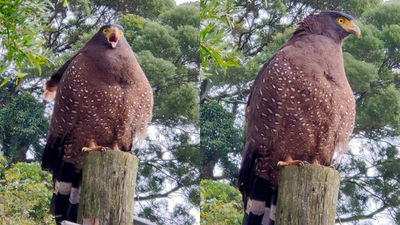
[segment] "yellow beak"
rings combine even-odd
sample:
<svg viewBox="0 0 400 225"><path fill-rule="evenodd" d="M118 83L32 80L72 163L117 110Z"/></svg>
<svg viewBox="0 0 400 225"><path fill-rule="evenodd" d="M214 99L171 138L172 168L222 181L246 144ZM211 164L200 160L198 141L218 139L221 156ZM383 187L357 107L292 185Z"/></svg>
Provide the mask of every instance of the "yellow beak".
<svg viewBox="0 0 400 225"><path fill-rule="evenodd" d="M360 28L356 25L354 27L350 29L350 33L354 34L357 38L360 38L361 36L361 32Z"/></svg>
<svg viewBox="0 0 400 225"><path fill-rule="evenodd" d="M119 29L115 27L111 27L110 29L112 29L106 34L108 43L113 47L111 48L115 48L117 46L120 36L121 38Z"/></svg>
<svg viewBox="0 0 400 225"><path fill-rule="evenodd" d="M342 27L348 32L353 34L358 38L362 37L361 36L361 31L359 27L352 21L347 20L343 25L342 23Z"/></svg>

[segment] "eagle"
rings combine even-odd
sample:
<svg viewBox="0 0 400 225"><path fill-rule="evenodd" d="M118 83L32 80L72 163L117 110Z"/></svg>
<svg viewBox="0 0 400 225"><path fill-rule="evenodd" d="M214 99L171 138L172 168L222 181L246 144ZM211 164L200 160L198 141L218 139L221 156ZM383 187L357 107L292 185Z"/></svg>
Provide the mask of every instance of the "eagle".
<svg viewBox="0 0 400 225"><path fill-rule="evenodd" d="M305 162L327 166L331 165L333 155L340 155L347 150L350 134L352 133L355 119L355 99L345 73L343 61L342 46L344 39L352 33L359 39L361 32L353 17L343 12L330 11L311 14L302 20L298 25L291 38L265 63L259 72L252 86L245 113L247 123L244 148L242 154L242 160L239 174L238 185L243 197L245 211L243 225L273 224L274 222L279 166L294 165L301 165Z"/></svg>
<svg viewBox="0 0 400 225"><path fill-rule="evenodd" d="M146 135L146 128L152 117L153 99L152 89L144 73L138 63L131 48L124 36L124 29L118 24L109 24L102 27L77 53L55 72L45 84L44 96L46 100L55 100L47 141L42 157L42 169L51 172L53 176L54 190L50 208L51 214L55 216L57 224L64 220L76 222L82 172L83 155L82 151L101 150L106 147L114 150L131 151L134 141L144 139Z"/></svg>

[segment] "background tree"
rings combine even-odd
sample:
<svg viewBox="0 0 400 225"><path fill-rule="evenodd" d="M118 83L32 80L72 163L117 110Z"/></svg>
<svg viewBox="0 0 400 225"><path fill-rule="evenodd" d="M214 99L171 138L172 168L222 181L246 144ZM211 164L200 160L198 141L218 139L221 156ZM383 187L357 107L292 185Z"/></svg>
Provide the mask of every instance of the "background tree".
<svg viewBox="0 0 400 225"><path fill-rule="evenodd" d="M231 66L237 66L238 64L237 58L233 54L235 49L229 48L229 45L224 44L225 40L224 39L233 28L233 20L232 15L234 12L233 1L222 1L224 2L217 1L201 0L201 11L200 18L202 22L200 34L201 36L200 46L201 50L201 62L203 70L208 67L210 62L214 62L215 63L223 68Z"/></svg>
<svg viewBox="0 0 400 225"><path fill-rule="evenodd" d="M200 148L201 152L201 160L203 163L201 173L201 179L215 179L219 178L224 179L231 179L236 175L235 171L238 166L229 158L233 155L238 155L241 151L242 140L241 130L234 126L234 115L227 110L215 101L209 101L201 105L200 116L201 130L200 134L201 142L207 144L201 144ZM214 169L218 161L226 173L228 173L220 177L214 176ZM232 174L228 174L231 172L235 172Z"/></svg>
<svg viewBox="0 0 400 225"><path fill-rule="evenodd" d="M7 165L6 157L0 156L0 220L1 224L6 224L15 225L24 224L28 225L41 224L49 225L54 223L54 220L48 212L50 202L52 194L51 175L41 170L39 163L30 163L20 162L13 165Z"/></svg>
<svg viewBox="0 0 400 225"><path fill-rule="evenodd" d="M233 18L230 31L222 38L230 43L231 48L241 53L241 67L228 67L225 71L212 62L204 69L210 80L201 108L207 108L208 104L218 102L219 105L233 114L235 120L230 122L235 129L244 129L244 109L252 83L260 68L282 44L289 39L294 30L296 23L310 13L320 10L338 10L346 12L356 17L363 33L360 41L351 36L343 45L346 73L353 89L357 104L356 124L349 151L341 160L333 164L342 172L341 188L337 222L356 224L373 224L374 219L379 219L378 224L400 224L400 198L399 188L400 184L399 125L400 112L399 57L400 41L399 22L400 4L395 2L383 2L375 0L353 1L256 1L230 1L230 8L222 12ZM207 157L213 156L220 173L229 180L231 185L235 185L241 155L230 148L230 154L224 155L237 166L233 169L222 166L224 159L214 152L226 153L226 150L213 144L226 141L222 131L215 139L206 139L201 141L202 156L202 166L207 165ZM216 124L207 130L222 129ZM212 115L202 115L201 120L206 119ZM201 24L208 24L208 21L201 21ZM203 167L202 176L206 175Z"/></svg>
<svg viewBox="0 0 400 225"><path fill-rule="evenodd" d="M36 66L23 61L19 70L27 75L16 84L17 71L7 69L4 73L12 77L0 90L0 150L8 162L6 169L14 168L21 161L26 161L25 154L33 161L40 161L53 103L42 102L43 86L46 79L80 49L89 38L105 23L120 23L125 29L124 34L136 55L153 88L155 105L153 121L149 129L149 139L133 152L139 157L141 163L137 181L135 214L149 219L159 224L195 224L199 221L192 214L199 210L199 168L200 164L199 139L199 111L197 86L200 67L199 48L199 3L193 3L176 6L172 0L151 1L127 0L114 1L82 0L66 1L50 0L42 13L46 15L41 21L35 20L31 24L38 27L38 34L28 36L32 38L41 38L43 44L38 51L43 52L49 61L49 67L41 65L41 74ZM6 219L16 224L27 224L14 220L7 212ZM46 219L40 219L33 220L32 224L44 224ZM28 201L28 195L20 195L18 201ZM44 179L36 181L50 186L49 180ZM42 209L47 212L49 205L43 202ZM7 188L10 183L6 180L0 186ZM169 201L172 197L180 200L173 203ZM0 58L5 57L5 52L0 50ZM0 6L0 15L3 15L4 7ZM1 24L7 18L0 16ZM36 6L28 5L31 11ZM35 169L31 175L39 172ZM7 41L1 44L8 46ZM20 179L14 182L25 182ZM28 0L34 4L36 0ZM38 163L26 164L32 166Z"/></svg>
<svg viewBox="0 0 400 225"><path fill-rule="evenodd" d="M2 86L12 78L17 79L24 77L26 75L20 72L23 64L36 67L40 73L42 64L48 65L42 46L44 40L39 34L44 27L42 24L46 21L47 11L50 6L49 2L45 1L34 0L22 1L7 0L0 3L0 20L2 21L0 29L0 79L1 81L0 86ZM14 71L11 73L5 73L5 71Z"/></svg>
<svg viewBox="0 0 400 225"><path fill-rule="evenodd" d="M25 161L27 153L30 147L32 152L38 154L37 157L40 158L43 145L40 140L46 136L49 123L48 118L44 117L44 105L40 102L28 92L22 92L10 100L10 102L0 109L0 142L2 146L2 150L5 157L11 162ZM8 88L15 85L13 84L7 84Z"/></svg>
<svg viewBox="0 0 400 225"><path fill-rule="evenodd" d="M242 223L243 215L242 210L243 212L241 193L235 188L227 184L220 182L212 181L214 180L202 179L200 185L201 183L201 224L208 225L208 224L221 225L241 225Z"/></svg>

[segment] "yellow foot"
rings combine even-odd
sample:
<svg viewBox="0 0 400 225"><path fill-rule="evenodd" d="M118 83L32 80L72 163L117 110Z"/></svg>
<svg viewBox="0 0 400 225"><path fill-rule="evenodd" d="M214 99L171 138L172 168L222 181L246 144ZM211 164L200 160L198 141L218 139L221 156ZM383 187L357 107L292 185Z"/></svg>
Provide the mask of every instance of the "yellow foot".
<svg viewBox="0 0 400 225"><path fill-rule="evenodd" d="M106 151L106 148L101 146L96 146L92 147L83 147L82 150L84 152L95 151L99 151L103 152Z"/></svg>
<svg viewBox="0 0 400 225"><path fill-rule="evenodd" d="M277 165L282 167L292 165L304 166L306 164L310 164L306 161L296 160L289 160L287 161L279 161L277 164Z"/></svg>

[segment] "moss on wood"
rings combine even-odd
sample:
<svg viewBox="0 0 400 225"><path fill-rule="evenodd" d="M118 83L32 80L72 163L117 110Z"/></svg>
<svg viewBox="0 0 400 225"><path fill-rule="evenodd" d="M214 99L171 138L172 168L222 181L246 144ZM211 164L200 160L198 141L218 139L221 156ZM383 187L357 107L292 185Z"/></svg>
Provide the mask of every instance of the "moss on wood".
<svg viewBox="0 0 400 225"><path fill-rule="evenodd" d="M339 172L331 168L318 165L307 165L303 166L289 166L281 168L279 176L278 200L277 204L275 225L334 225L335 223L336 208L338 196L340 180L340 176Z"/></svg>
<svg viewBox="0 0 400 225"><path fill-rule="evenodd" d="M84 218L99 218L99 225L106 224L120 225L127 224L133 224L133 217L134 195L137 171L138 167L138 158L130 153L119 151L115 151L108 149L103 152L95 151L86 153L83 165L82 184L80 196L80 204L78 212L78 222L81 224Z"/></svg>

